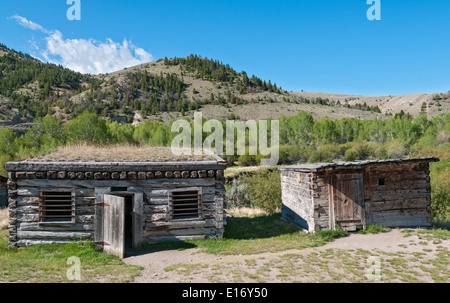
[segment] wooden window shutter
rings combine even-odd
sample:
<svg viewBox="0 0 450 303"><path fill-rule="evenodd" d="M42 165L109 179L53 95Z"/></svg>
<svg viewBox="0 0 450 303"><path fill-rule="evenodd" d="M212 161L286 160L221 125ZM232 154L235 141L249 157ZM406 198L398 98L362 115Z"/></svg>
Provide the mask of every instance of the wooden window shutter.
<svg viewBox="0 0 450 303"><path fill-rule="evenodd" d="M47 190L39 192L39 222L73 222L75 218L75 196L73 190Z"/></svg>
<svg viewBox="0 0 450 303"><path fill-rule="evenodd" d="M202 217L202 197L201 190L197 189L185 189L183 190L174 190L169 193L169 197L170 215L171 219L193 219Z"/></svg>

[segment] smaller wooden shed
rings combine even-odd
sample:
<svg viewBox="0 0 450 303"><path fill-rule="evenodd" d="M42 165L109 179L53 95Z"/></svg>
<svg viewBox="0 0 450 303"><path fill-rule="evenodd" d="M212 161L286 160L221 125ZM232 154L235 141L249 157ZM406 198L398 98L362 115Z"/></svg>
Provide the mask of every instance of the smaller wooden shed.
<svg viewBox="0 0 450 303"><path fill-rule="evenodd" d="M378 224L389 227L427 227L431 225L431 190L429 172L430 162L435 162L440 160L434 157L427 158L379 160L333 163L324 163L288 166L280 168L281 173L282 199L282 218L293 222L300 227L309 231L314 231L324 229L334 229L338 226L345 230L352 231L365 227L370 224Z"/></svg>
<svg viewBox="0 0 450 303"><path fill-rule="evenodd" d="M7 178L0 176L0 208L4 208L8 206L7 186Z"/></svg>

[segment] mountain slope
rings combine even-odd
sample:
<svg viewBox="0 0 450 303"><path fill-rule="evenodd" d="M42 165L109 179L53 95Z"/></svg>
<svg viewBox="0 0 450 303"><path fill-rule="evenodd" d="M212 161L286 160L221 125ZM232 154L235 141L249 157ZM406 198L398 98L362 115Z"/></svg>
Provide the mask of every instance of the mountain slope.
<svg viewBox="0 0 450 303"><path fill-rule="evenodd" d="M349 104L353 106L357 104L366 104L369 106L378 106L383 114L394 114L402 111L410 113L412 116L416 116L423 112L433 117L442 113L446 113L450 111L450 93L423 93L403 95L369 96L345 95L328 93L306 92L292 92L291 94L298 97L309 98L328 98L332 100L338 101L342 104Z"/></svg>
<svg viewBox="0 0 450 303"><path fill-rule="evenodd" d="M156 75L168 75L175 74L184 82L185 88L181 94L180 98L186 101L187 107L182 112L178 107L178 111L157 111L142 115L150 120L160 120L167 122L174 118L180 118L183 114L191 118L195 110L200 109L206 119L218 119L239 118L245 120L253 119L257 120L267 118L278 118L283 115L294 115L301 110L312 112L316 118L329 117L335 119L346 117L356 117L366 119L371 119L382 116L373 112L335 106L328 100L319 97L302 101L294 94L283 90L273 84L273 89L264 89L250 80L246 83L245 79L246 73L235 73L233 82L202 78L197 70L189 70L182 64L175 65L163 60L140 65L105 75L98 76L104 80L103 90L107 90L120 83L122 87L130 87L129 75L146 73ZM145 100L147 96L145 91L140 90L137 94L138 99ZM88 96L84 95L74 96L73 100L77 102ZM247 77L251 79L259 79L256 77ZM264 82L268 85L272 82Z"/></svg>
<svg viewBox="0 0 450 303"><path fill-rule="evenodd" d="M25 122L31 122L36 116L44 116L53 111L51 109L54 105L55 101L59 99L65 91L75 94L82 90L81 85L86 81L93 84L98 80L88 75L83 75L57 65L43 63L36 59L28 55L8 49L6 46L0 44L0 49L2 53L0 56L0 122L6 123Z"/></svg>
<svg viewBox="0 0 450 303"><path fill-rule="evenodd" d="M194 55L184 58L162 59L108 74L95 76L85 75L71 71L60 66L43 63L27 55L11 50L0 44L0 125L13 125L32 122L34 118L52 114L65 121L70 120L86 110L93 111L100 115L117 121L139 123L145 120L156 120L168 123L172 120L185 116L192 117L194 112L201 111L204 118L255 120L293 115L302 110L310 112L317 118L327 117L333 119L352 117L363 119L381 118L403 111L408 112L415 116L424 111L431 116L450 111L450 104L448 94L423 94L399 96L373 96L369 97L306 92L287 92L274 83L237 71L221 62Z"/></svg>

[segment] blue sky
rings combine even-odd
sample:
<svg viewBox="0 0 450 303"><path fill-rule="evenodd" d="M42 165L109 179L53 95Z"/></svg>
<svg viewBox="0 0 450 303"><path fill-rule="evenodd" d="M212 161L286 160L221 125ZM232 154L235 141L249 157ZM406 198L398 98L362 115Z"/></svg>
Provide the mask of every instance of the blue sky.
<svg viewBox="0 0 450 303"><path fill-rule="evenodd" d="M1 1L0 6L0 42L11 48L82 71L99 72L162 57L183 57L193 53L227 62L238 71L245 71L276 83L285 89L367 95L389 95L425 92L438 92L450 90L450 0L381 0L381 21L369 21L365 15L370 6L363 0L230 1L174 1L151 1L81 0L81 21L68 21L66 13L70 6L66 4L66 0L23 0L18 1Z"/></svg>

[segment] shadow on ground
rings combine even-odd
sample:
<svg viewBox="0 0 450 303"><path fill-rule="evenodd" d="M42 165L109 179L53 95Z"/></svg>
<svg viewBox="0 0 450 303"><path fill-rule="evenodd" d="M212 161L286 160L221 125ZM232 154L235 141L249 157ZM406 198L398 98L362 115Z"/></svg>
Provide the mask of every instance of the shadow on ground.
<svg viewBox="0 0 450 303"><path fill-rule="evenodd" d="M257 216L255 217L231 217L227 218L227 223L223 239L245 240L269 238L292 233L298 232L299 228L292 224L281 219L281 214L277 213L277 214ZM183 250L191 248L198 248L200 243L206 241L217 241L214 239L209 239L205 240L195 240L187 241L175 240L153 244L143 244L129 252L129 254L135 256L153 252L169 250Z"/></svg>

